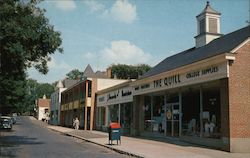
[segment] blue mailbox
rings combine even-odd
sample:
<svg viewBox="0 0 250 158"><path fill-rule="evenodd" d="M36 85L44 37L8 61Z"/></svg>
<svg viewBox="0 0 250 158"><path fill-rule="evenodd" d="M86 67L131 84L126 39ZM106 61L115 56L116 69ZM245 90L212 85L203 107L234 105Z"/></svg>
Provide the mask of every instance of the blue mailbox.
<svg viewBox="0 0 250 158"><path fill-rule="evenodd" d="M113 140L116 140L117 142L117 146L118 144L118 140L121 145L121 127L119 123L110 123L109 130L109 144L112 145Z"/></svg>

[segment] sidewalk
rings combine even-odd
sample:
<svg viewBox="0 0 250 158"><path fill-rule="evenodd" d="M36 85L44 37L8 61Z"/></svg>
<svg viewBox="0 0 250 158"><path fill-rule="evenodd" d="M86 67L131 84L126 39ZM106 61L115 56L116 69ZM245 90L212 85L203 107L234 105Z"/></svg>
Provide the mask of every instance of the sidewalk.
<svg viewBox="0 0 250 158"><path fill-rule="evenodd" d="M116 145L116 140L113 142L115 145L108 145L108 133L97 131L92 131L76 130L59 126L53 126L49 125L48 128L55 131L62 133L66 135L75 137L95 144L100 145L113 150L117 152L125 154L136 157L155 158L223 158L250 158L250 153L230 153L222 151L204 148L195 146L191 144L186 143L182 143L182 145L178 145L172 144L166 142L162 142L151 140L122 136L121 139L121 145Z"/></svg>

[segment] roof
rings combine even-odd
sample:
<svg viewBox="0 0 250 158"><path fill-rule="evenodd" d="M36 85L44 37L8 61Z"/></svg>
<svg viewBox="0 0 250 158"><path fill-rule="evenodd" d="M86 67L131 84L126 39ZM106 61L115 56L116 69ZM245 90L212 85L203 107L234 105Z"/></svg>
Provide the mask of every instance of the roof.
<svg viewBox="0 0 250 158"><path fill-rule="evenodd" d="M94 73L94 72L90 65L88 64L83 73L83 77L89 77L93 75Z"/></svg>
<svg viewBox="0 0 250 158"><path fill-rule="evenodd" d="M78 81L79 80L65 79L63 80L64 88L68 88L77 83Z"/></svg>
<svg viewBox="0 0 250 158"><path fill-rule="evenodd" d="M207 5L206 6L203 10L197 17L205 13L208 13L220 15L222 14L212 8L209 3L209 1L207 1Z"/></svg>
<svg viewBox="0 0 250 158"><path fill-rule="evenodd" d="M148 77L168 71L172 70L179 67L183 66L202 60L225 53L229 53L231 51L247 39L249 38L250 32L250 26L248 26L233 32L225 35L212 41L206 45L202 46L203 47L195 48L195 47L184 51L177 54L169 57L165 59L158 64L147 72L140 78L144 78Z"/></svg>
<svg viewBox="0 0 250 158"><path fill-rule="evenodd" d="M37 105L39 106L37 107L49 107L50 105L50 99L38 99Z"/></svg>
<svg viewBox="0 0 250 158"><path fill-rule="evenodd" d="M105 72L98 71L94 74L93 78L108 78L107 73Z"/></svg>

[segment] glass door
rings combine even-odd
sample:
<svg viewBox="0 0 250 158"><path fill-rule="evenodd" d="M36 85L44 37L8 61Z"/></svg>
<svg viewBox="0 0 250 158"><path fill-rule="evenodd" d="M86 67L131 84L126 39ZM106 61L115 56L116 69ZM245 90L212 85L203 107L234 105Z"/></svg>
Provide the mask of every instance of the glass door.
<svg viewBox="0 0 250 158"><path fill-rule="evenodd" d="M167 103L166 106L166 134L167 136L178 137L179 135L179 103Z"/></svg>

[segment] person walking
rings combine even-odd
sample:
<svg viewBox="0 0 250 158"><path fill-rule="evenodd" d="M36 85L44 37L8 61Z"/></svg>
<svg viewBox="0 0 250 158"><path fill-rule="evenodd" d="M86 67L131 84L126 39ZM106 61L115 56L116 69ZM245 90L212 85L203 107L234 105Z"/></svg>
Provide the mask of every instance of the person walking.
<svg viewBox="0 0 250 158"><path fill-rule="evenodd" d="M76 126L74 126L77 131L79 129L79 125L80 123L78 118L77 116L75 120L74 121L74 125Z"/></svg>

